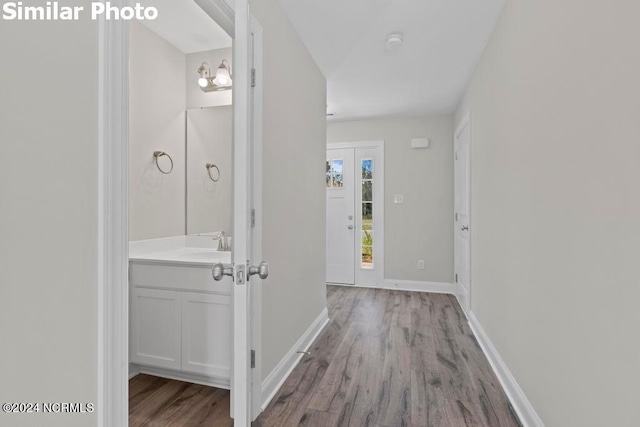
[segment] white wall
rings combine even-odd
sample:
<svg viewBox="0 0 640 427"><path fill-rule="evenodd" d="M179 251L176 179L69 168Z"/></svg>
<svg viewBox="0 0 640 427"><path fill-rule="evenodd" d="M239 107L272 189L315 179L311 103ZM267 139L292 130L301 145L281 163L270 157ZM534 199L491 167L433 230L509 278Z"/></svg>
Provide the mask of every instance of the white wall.
<svg viewBox="0 0 640 427"><path fill-rule="evenodd" d="M185 80L186 56L173 46L144 26L134 21L131 23L130 64L130 130L129 153L129 218L130 240L138 240L173 236L185 234L185 120L186 98ZM173 173L166 175L161 173L155 164L154 151L165 151L172 157L174 164ZM165 156L161 161L160 166L169 167Z"/></svg>
<svg viewBox="0 0 640 427"><path fill-rule="evenodd" d="M84 20L77 22L3 21L0 25L0 148L2 158L0 169L0 375L0 402L96 402L96 322L98 210L98 54L98 28L96 23ZM18 426L85 427L96 423L96 414L6 414L0 410L0 426ZM84 2L69 0L65 5L84 5Z"/></svg>
<svg viewBox="0 0 640 427"><path fill-rule="evenodd" d="M233 209L232 200L232 135L233 111L232 106L221 106L187 110L187 234L203 233L215 231L224 231L229 237L232 233L232 213ZM206 167L206 163L214 163L220 169L220 176L218 182L213 182L209 176ZM217 172L213 169L211 173L215 179Z"/></svg>
<svg viewBox="0 0 640 427"><path fill-rule="evenodd" d="M186 79L186 85L187 109L206 107L232 105L232 90L209 92L203 92L198 84L199 75L197 71L203 62L207 62L211 71L212 76L215 76L218 67L225 58L231 66L231 71L233 75L232 48L219 49L187 54L185 75Z"/></svg>
<svg viewBox="0 0 640 427"><path fill-rule="evenodd" d="M325 271L325 212L324 165L326 141L326 81L291 25L277 0L251 1L252 12L264 27L264 92L263 227L263 257L271 266L270 277L262 283L263 291L263 377L266 377L326 306Z"/></svg>
<svg viewBox="0 0 640 427"><path fill-rule="evenodd" d="M327 139L328 143L379 140L385 140L385 275L387 279L453 283L453 116L438 116L434 117L413 117L378 119L344 122L330 122L327 126ZM427 149L411 149L410 140L417 137L429 137L432 145ZM404 204L394 204L394 194L404 194ZM417 260L425 260L425 270L417 270Z"/></svg>
<svg viewBox="0 0 640 427"><path fill-rule="evenodd" d="M638 53L640 2L566 0L560 3L509 0L456 116L458 121L467 110L471 110L472 196L471 210L472 274L471 294L472 308L546 426L637 426L639 417L640 342L638 338L640 285L638 237L640 233L640 120L640 57Z"/></svg>

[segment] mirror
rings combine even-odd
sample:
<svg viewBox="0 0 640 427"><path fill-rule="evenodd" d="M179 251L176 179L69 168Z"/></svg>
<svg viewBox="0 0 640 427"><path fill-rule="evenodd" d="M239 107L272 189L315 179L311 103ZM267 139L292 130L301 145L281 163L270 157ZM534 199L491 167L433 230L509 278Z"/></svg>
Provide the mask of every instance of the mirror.
<svg viewBox="0 0 640 427"><path fill-rule="evenodd" d="M186 230L188 235L211 235L223 231L229 236L232 229L232 105L188 109L186 115Z"/></svg>

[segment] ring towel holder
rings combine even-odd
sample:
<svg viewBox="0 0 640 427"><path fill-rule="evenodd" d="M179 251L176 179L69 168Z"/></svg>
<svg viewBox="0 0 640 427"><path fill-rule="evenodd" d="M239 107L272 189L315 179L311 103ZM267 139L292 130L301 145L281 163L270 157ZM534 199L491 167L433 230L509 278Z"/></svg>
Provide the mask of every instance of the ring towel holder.
<svg viewBox="0 0 640 427"><path fill-rule="evenodd" d="M210 179L214 182L218 182L220 178L220 171L217 165L216 165L212 163L206 163L206 168ZM213 173L212 175L212 170L215 170L215 179Z"/></svg>
<svg viewBox="0 0 640 427"><path fill-rule="evenodd" d="M169 174L173 171L174 165L173 160L170 155L165 152L161 151L155 151L153 154L155 158L155 162L158 169L161 173L165 174ZM170 160L170 169L168 170L164 170L159 164L158 158L165 156Z"/></svg>

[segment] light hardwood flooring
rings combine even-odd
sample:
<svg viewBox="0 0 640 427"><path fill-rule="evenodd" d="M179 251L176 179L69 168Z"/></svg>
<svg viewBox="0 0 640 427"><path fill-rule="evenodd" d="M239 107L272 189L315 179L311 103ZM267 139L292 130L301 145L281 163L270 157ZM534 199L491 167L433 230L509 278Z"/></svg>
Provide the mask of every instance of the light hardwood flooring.
<svg viewBox="0 0 640 427"><path fill-rule="evenodd" d="M330 322L295 369L267 408L253 424L257 427L315 426L319 427L344 426L394 427L399 426L459 427L470 426L499 427L520 426L519 422L488 362L475 339L455 298L448 295L407 292L337 286L328 286L327 295ZM130 416L132 426L232 426L229 416L229 393L222 390L145 376L131 379Z"/></svg>

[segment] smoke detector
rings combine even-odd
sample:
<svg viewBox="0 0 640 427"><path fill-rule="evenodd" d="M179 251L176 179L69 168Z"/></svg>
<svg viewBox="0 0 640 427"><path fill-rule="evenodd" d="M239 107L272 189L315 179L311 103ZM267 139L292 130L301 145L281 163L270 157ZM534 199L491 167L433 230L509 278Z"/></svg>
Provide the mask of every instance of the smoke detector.
<svg viewBox="0 0 640 427"><path fill-rule="evenodd" d="M388 50L396 50L402 45L403 41L403 35L400 33L394 33L387 36L385 42L385 49Z"/></svg>

